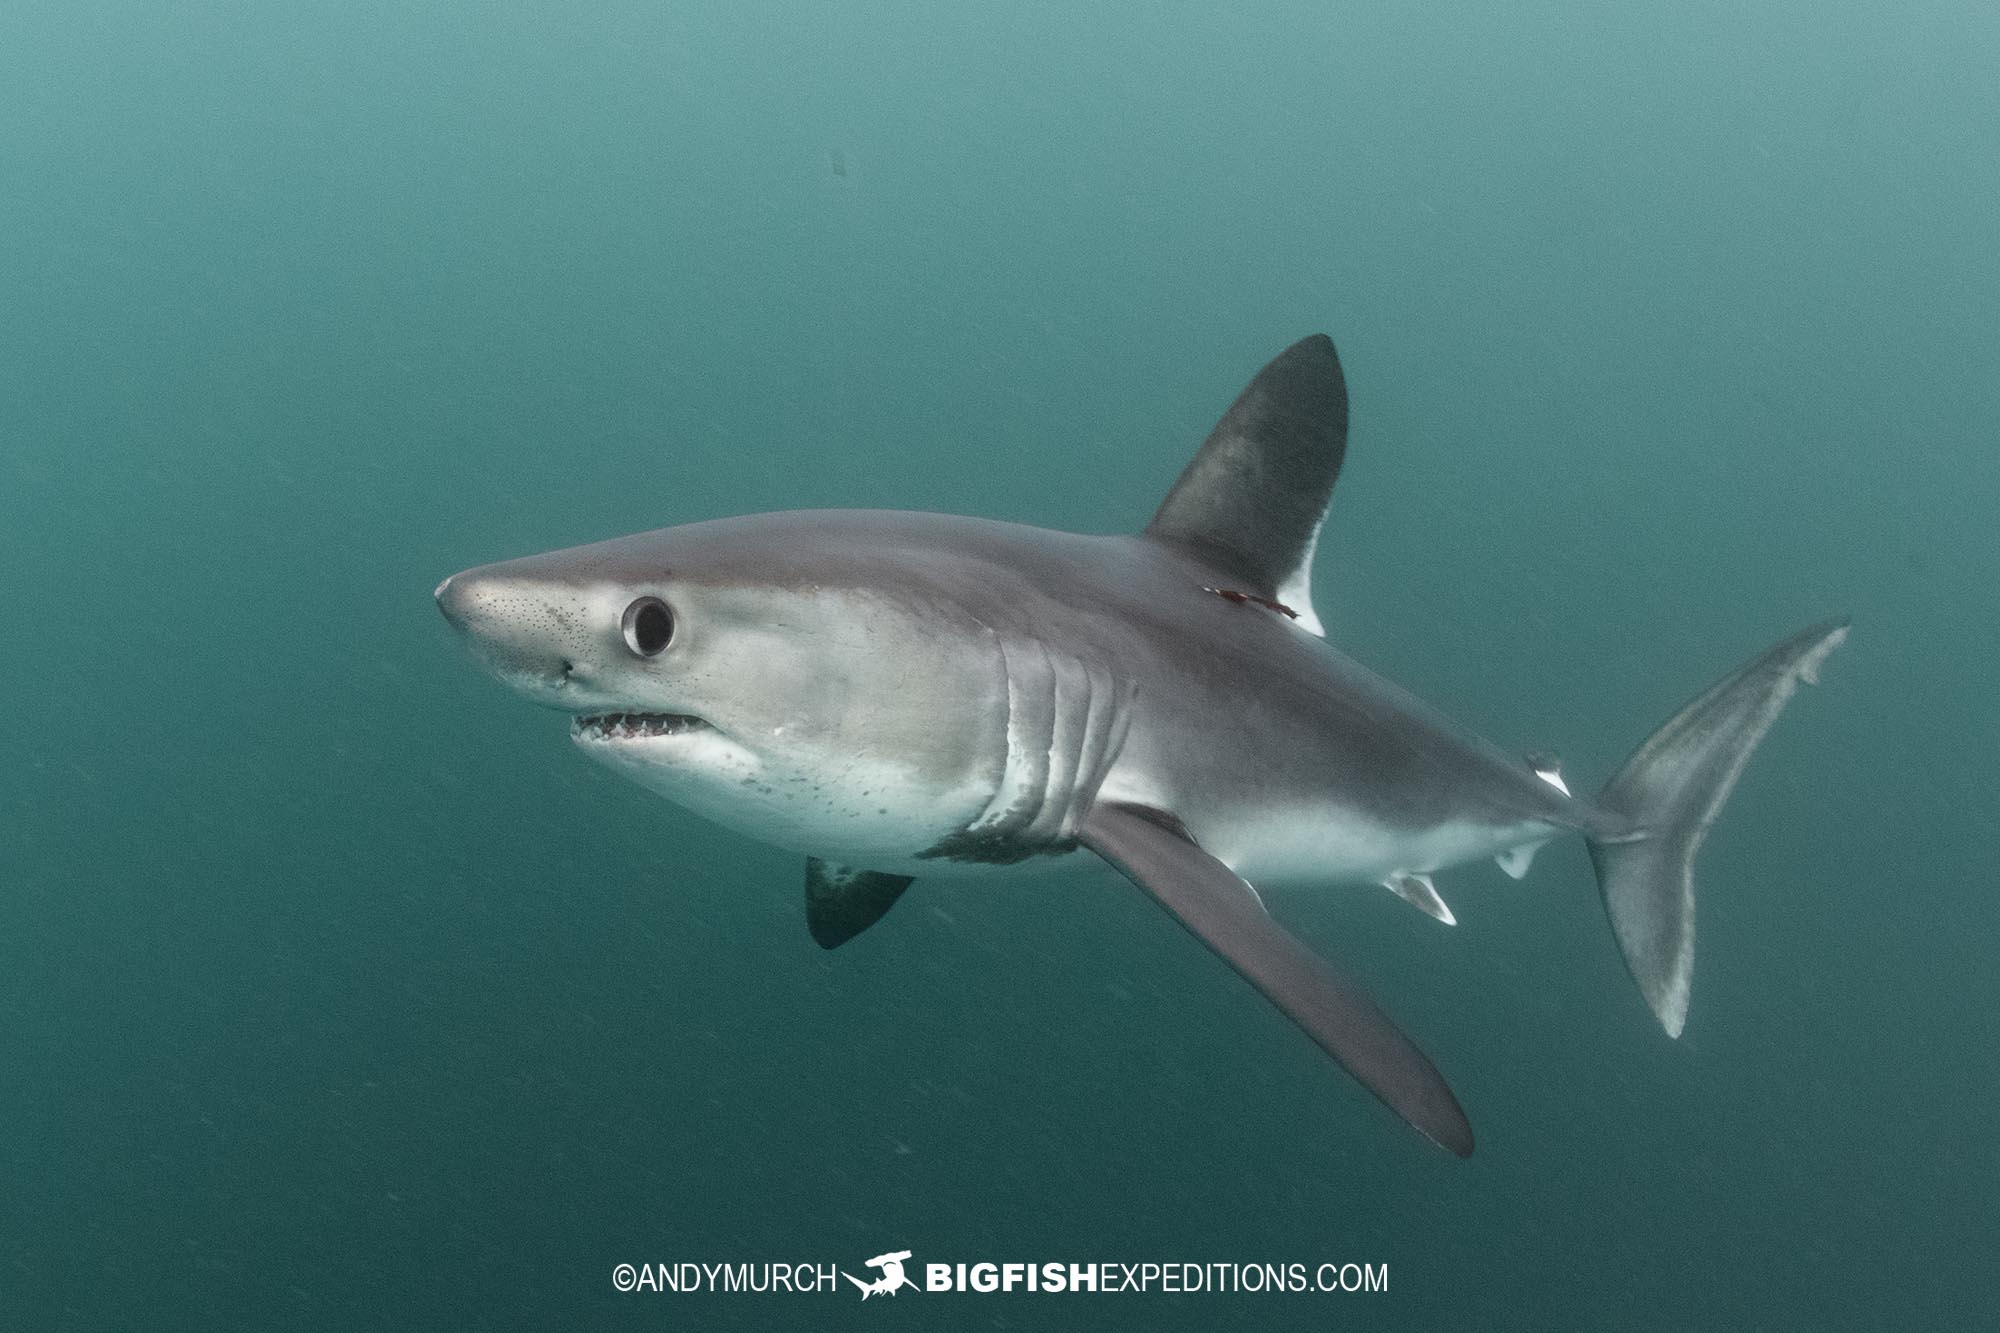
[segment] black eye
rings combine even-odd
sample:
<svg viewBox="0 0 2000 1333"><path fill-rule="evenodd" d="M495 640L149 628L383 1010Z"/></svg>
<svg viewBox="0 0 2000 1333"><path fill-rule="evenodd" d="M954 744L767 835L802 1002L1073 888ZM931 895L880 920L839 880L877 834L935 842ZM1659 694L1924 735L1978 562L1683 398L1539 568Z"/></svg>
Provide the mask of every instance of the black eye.
<svg viewBox="0 0 2000 1333"><path fill-rule="evenodd" d="M623 637L630 650L643 657L656 656L667 647L673 636L675 624L673 614L667 604L658 598L649 596L635 600L626 609L622 618Z"/></svg>

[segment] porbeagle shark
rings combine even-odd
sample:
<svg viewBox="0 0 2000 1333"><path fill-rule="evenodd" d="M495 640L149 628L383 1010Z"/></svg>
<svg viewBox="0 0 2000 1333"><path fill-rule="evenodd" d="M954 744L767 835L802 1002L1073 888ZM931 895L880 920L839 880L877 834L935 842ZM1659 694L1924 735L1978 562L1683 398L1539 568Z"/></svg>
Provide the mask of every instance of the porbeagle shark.
<svg viewBox="0 0 2000 1333"><path fill-rule="evenodd" d="M1303 946L1267 912L1254 884L1379 883L1449 924L1433 872L1488 857L1519 878L1542 843L1568 833L1587 840L1616 939L1644 997L1670 1036L1684 1026L1693 958L1693 857L1746 761L1789 697L1846 635L1845 621L1815 624L1767 650L1696 698L1644 743L1594 799L1570 793L1552 758L1508 754L1328 645L1308 591L1311 560L1346 445L1349 403L1333 342L1318 334L1289 347L1251 380L1138 535L1079 535L975 518L891 511L798 511L700 522L470 569L439 584L435 600L495 676L534 701L572 714L571 738L588 755L700 814L806 857L806 918L814 940L834 948L877 922L917 876L1031 873L1092 856L1116 868L1234 968L1387 1105L1436 1143L1463 1157L1474 1145L1468 1120L1440 1073L1347 975Z"/></svg>

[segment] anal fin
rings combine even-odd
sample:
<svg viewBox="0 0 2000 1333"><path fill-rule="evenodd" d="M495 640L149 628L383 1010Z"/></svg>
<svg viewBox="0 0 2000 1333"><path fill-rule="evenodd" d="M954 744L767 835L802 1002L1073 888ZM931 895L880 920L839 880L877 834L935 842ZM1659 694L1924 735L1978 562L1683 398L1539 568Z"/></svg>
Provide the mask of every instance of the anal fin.
<svg viewBox="0 0 2000 1333"><path fill-rule="evenodd" d="M894 904L913 878L855 869L808 858L806 873L807 928L822 948L831 949L856 936L880 919Z"/></svg>
<svg viewBox="0 0 2000 1333"><path fill-rule="evenodd" d="M1437 892L1431 877L1427 874L1399 871L1390 875L1384 882L1386 887L1430 917L1447 925L1456 925L1456 918Z"/></svg>
<svg viewBox="0 0 2000 1333"><path fill-rule="evenodd" d="M1527 874L1536 853L1544 843L1539 841L1510 848L1498 854L1495 859L1500 868L1512 879L1520 880Z"/></svg>

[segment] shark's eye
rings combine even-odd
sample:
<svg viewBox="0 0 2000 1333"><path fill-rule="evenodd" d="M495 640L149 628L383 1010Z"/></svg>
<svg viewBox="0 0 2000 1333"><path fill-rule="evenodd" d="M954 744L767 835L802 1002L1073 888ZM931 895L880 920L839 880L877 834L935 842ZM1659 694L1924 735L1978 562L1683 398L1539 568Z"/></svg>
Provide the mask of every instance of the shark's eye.
<svg viewBox="0 0 2000 1333"><path fill-rule="evenodd" d="M673 637L675 622L671 609L660 598L648 596L637 599L626 608L622 618L622 629L624 640L631 651L642 657L654 657L666 648Z"/></svg>

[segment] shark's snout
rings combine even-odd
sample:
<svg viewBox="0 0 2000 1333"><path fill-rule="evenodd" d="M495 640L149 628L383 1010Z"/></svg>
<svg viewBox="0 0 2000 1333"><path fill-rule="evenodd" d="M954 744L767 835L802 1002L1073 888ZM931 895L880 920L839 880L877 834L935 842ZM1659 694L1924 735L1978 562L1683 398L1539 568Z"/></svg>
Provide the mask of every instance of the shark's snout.
<svg viewBox="0 0 2000 1333"><path fill-rule="evenodd" d="M568 708L573 700L581 626L580 609L567 605L559 590L541 588L474 569L451 575L434 588L434 599L445 619L461 633L484 664L505 683L542 703Z"/></svg>
<svg viewBox="0 0 2000 1333"><path fill-rule="evenodd" d="M445 618L456 627L463 627L462 601L454 588L454 580L456 576L449 576L439 583L434 590L434 599Z"/></svg>
<svg viewBox="0 0 2000 1333"><path fill-rule="evenodd" d="M477 640L506 643L527 650L546 628L532 601L519 587L504 585L474 569L449 576L434 588L434 599L445 619L455 628Z"/></svg>

